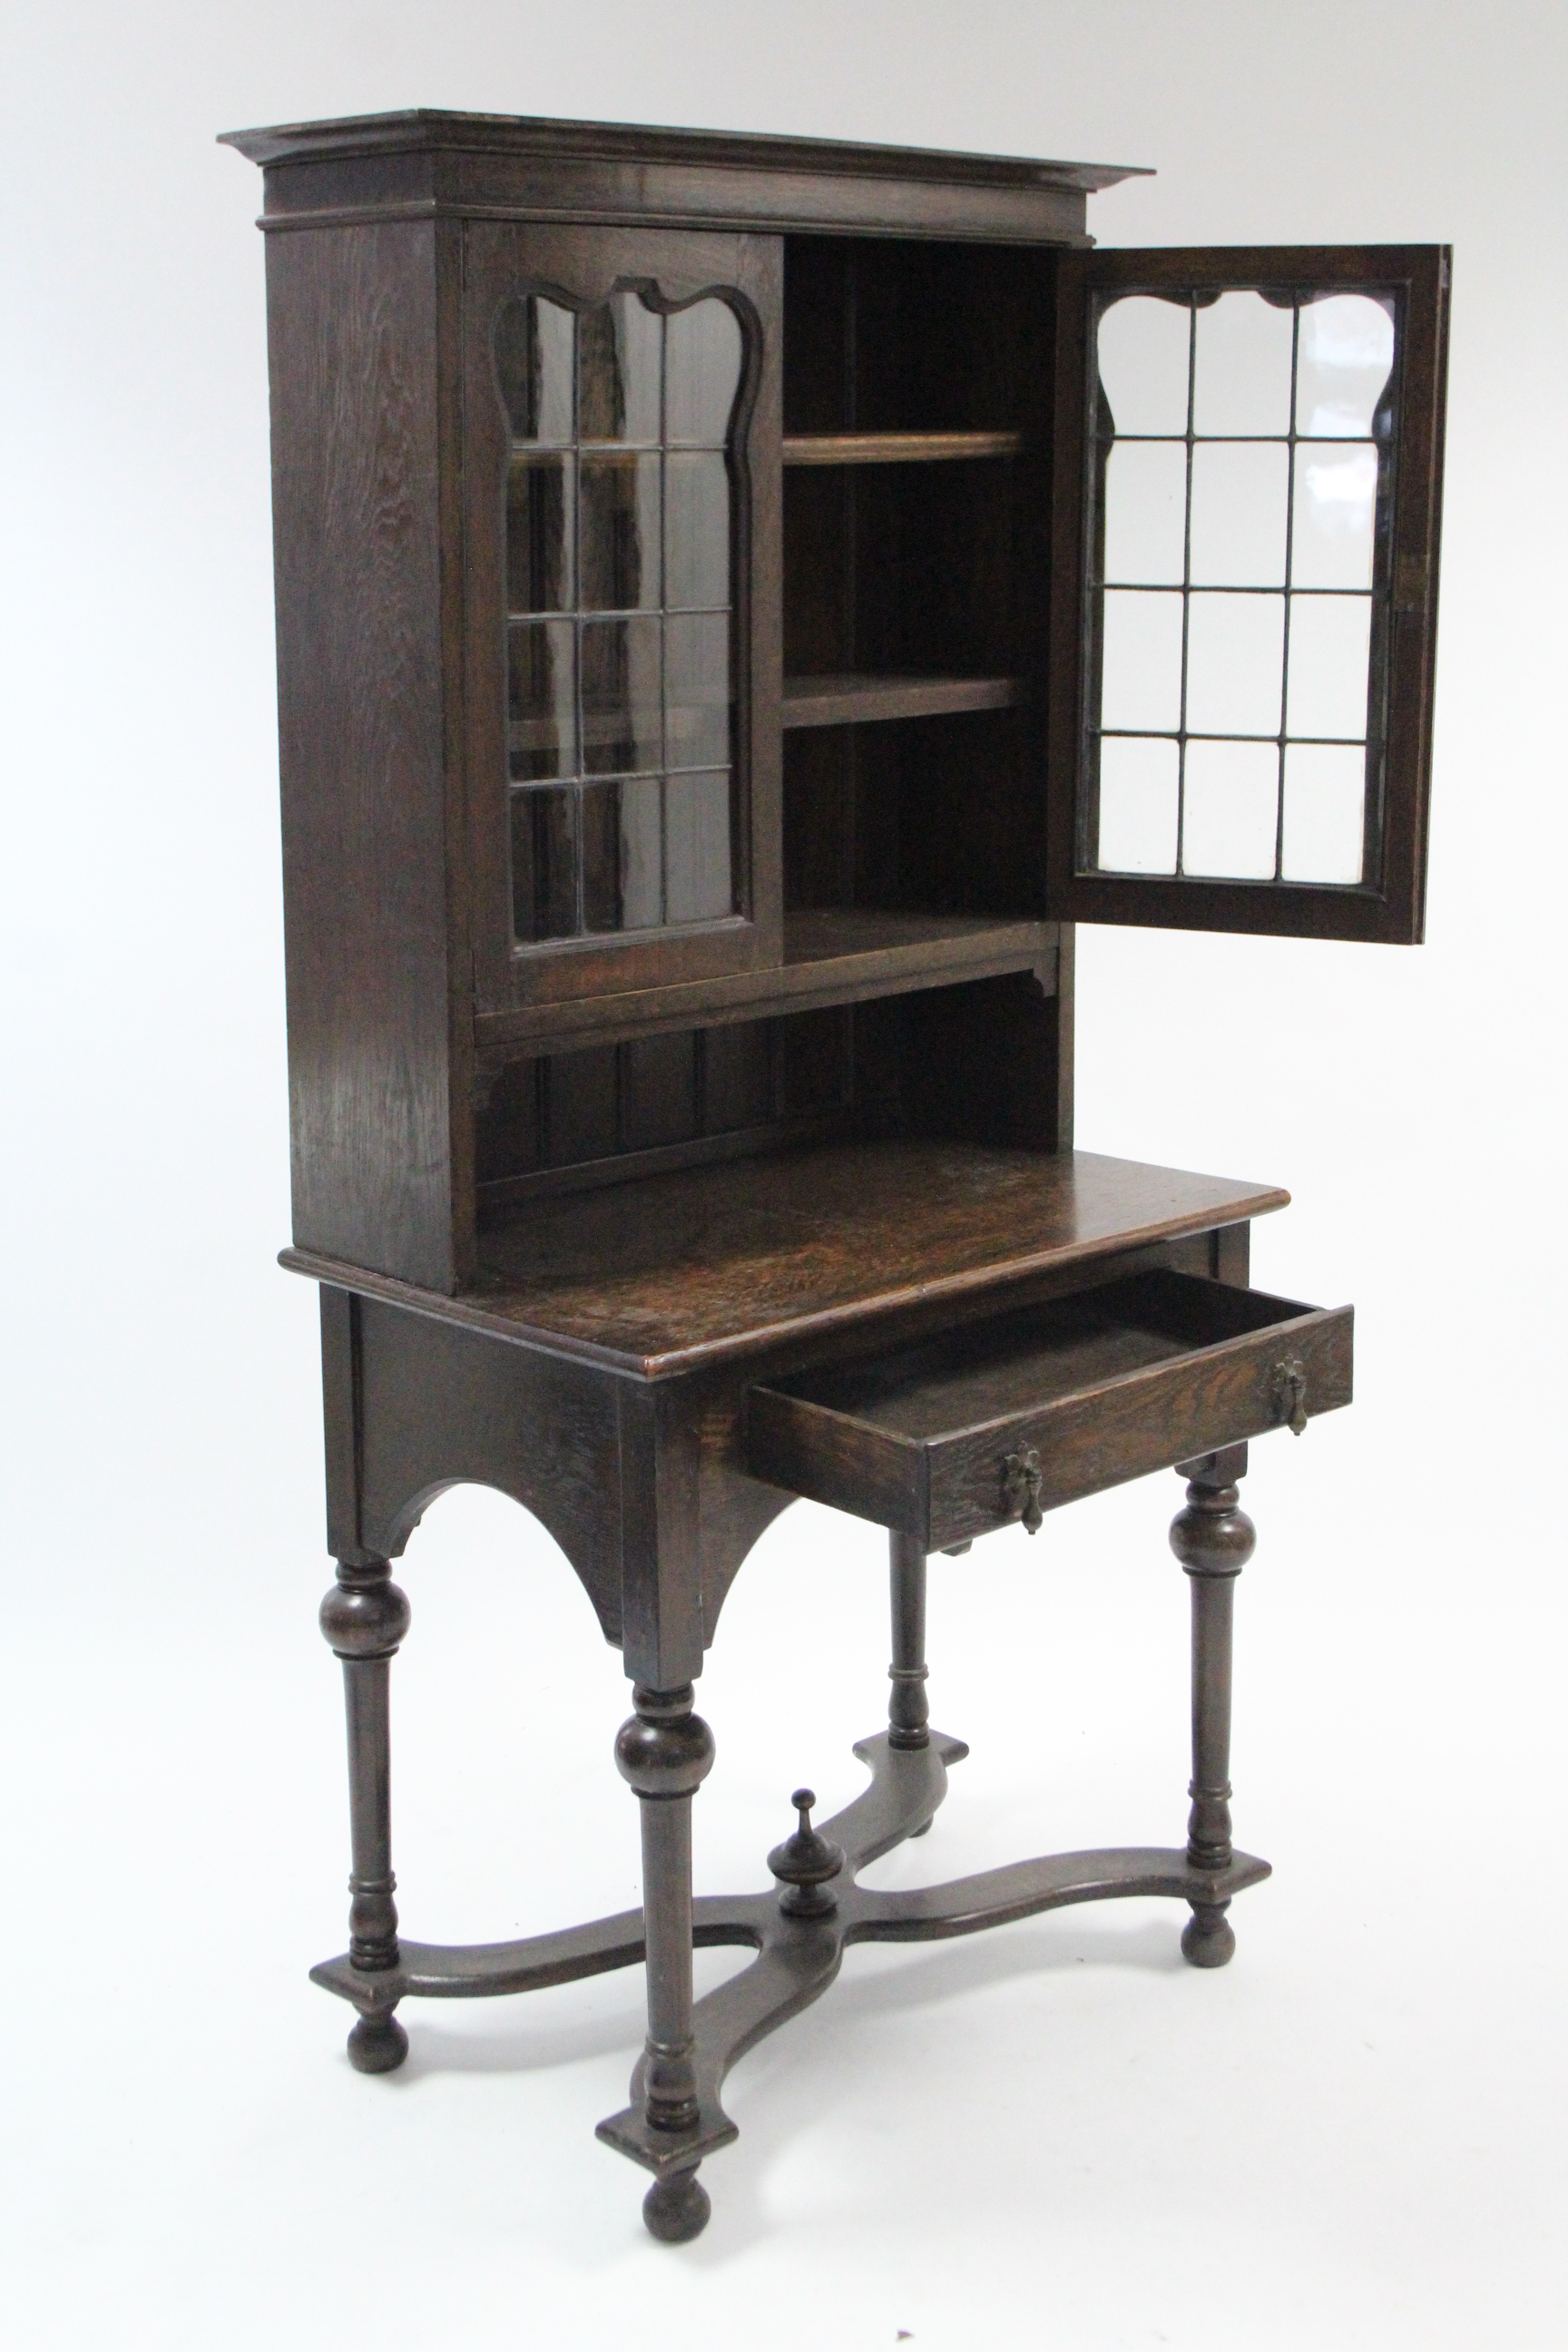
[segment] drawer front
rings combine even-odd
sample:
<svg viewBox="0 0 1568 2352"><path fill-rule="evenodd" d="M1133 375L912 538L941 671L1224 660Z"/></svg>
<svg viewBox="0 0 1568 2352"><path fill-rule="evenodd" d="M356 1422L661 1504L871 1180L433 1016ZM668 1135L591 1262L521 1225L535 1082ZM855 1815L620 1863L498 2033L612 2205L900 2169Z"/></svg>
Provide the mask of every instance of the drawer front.
<svg viewBox="0 0 1568 2352"><path fill-rule="evenodd" d="M1020 1515L1007 1490L1008 1456L1034 1448L1040 1465L1039 1507L1044 1510L1288 1424L1298 1395L1308 1418L1351 1402L1353 1309L1348 1307L1320 1311L1154 1366L994 1425L926 1441L929 1495L925 1538L931 1550L995 1529Z"/></svg>
<svg viewBox="0 0 1568 2352"><path fill-rule="evenodd" d="M1167 1296L1187 1294L1198 1329L1210 1340L1044 1398L1018 1384L1016 1409L965 1417L966 1426L910 1428L910 1415L879 1406L873 1381L860 1398L807 1377L781 1388L753 1388L747 1402L747 1467L760 1478L921 1539L930 1551L997 1529L1021 1516L1030 1486L1041 1511L1336 1408L1352 1398L1353 1309L1317 1309L1170 1273L1161 1277ZM1215 1300L1222 1315L1257 1326L1213 1338Z"/></svg>

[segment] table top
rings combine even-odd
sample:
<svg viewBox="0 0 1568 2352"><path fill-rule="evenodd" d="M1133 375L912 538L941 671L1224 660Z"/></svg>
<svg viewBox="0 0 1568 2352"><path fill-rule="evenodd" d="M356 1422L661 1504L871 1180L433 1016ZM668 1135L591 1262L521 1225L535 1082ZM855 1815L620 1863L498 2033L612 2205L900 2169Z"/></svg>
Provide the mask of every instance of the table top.
<svg viewBox="0 0 1568 2352"><path fill-rule="evenodd" d="M518 1222L481 1237L479 1283L451 1299L296 1248L282 1254L288 1266L328 1282L655 1380L928 1300L972 1295L1023 1276L1258 1216L1288 1205L1285 1191L1083 1152L1055 1154L955 1142L898 1139L834 1144L769 1158L750 1157L534 1202Z"/></svg>

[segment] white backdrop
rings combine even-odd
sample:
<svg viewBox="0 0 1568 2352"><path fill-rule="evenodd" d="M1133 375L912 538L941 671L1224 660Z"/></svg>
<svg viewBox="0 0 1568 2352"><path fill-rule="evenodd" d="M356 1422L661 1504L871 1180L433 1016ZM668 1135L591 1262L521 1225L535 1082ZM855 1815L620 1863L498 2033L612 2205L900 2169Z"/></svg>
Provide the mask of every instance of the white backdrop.
<svg viewBox="0 0 1568 2352"><path fill-rule="evenodd" d="M1561 2344L1564 280L1567 15L1551 0L17 0L9 16L5 160L5 1439L9 1451L0 1707L5 2126L0 2135L0 2321L7 2342L204 2351L651 2344L1211 2351ZM1452 240L1457 248L1429 946L1420 951L1090 930L1081 936L1079 1139L1086 1147L1282 1183L1295 1204L1258 1230L1255 1276L1294 1296L1358 1303L1358 1402L1303 1443L1256 1448L1247 1499L1261 1529L1239 1596L1236 1819L1278 1876L1237 1907L1239 1951L1215 1977L1184 1970L1170 1913L1147 1906L1057 1915L972 1943L852 1955L836 1991L731 2078L741 2143L708 2167L714 2219L694 2247L643 2237L639 2175L595 2143L639 2041L636 1973L531 2001L416 2011L404 2074L352 2074L310 1961L342 1948L347 1866L337 1672L312 1629L327 1580L320 1504L315 1302L271 1262L288 1234L259 175L211 142L232 125L427 104L822 134L1153 164L1160 175L1090 201L1107 243ZM483 1494L448 1497L413 1539L415 1628L395 1673L396 1864L416 1935L500 1936L636 1899L636 1807L614 1774L620 1664L542 1533ZM1022 1851L1180 1835L1185 1810L1185 1586L1163 1529L1180 1492L1168 1477L1083 1506L933 1571L933 1706L973 1753L934 1835L884 1867L946 1876ZM715 1727L716 1772L698 1801L699 1884L753 1885L809 1778L828 1805L858 1785L851 1739L884 1703L883 1551L875 1531L801 1506L759 1548L730 1605L699 1701Z"/></svg>

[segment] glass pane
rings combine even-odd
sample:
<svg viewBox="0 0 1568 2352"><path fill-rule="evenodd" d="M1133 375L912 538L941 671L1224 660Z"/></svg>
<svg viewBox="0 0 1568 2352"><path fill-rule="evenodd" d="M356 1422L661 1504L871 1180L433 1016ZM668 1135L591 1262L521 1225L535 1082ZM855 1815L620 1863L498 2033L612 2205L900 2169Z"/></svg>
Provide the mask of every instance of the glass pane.
<svg viewBox="0 0 1568 2352"><path fill-rule="evenodd" d="M620 877L623 926L629 929L653 928L664 919L662 898L663 790L658 778L636 778L620 784Z"/></svg>
<svg viewBox="0 0 1568 2352"><path fill-rule="evenodd" d="M514 934L523 942L574 936L576 930L576 900L573 833L573 793L570 788L519 791L511 795L511 867Z"/></svg>
<svg viewBox="0 0 1568 2352"><path fill-rule="evenodd" d="M1109 729L1175 730L1181 723L1182 626L1183 599L1180 592L1107 592L1103 600L1103 635L1101 724Z"/></svg>
<svg viewBox="0 0 1568 2352"><path fill-rule="evenodd" d="M1384 303L1364 294L1346 293L1324 297L1301 306L1297 384L1296 431L1307 436L1359 438L1370 436L1377 405L1392 373L1394 340L1393 317Z"/></svg>
<svg viewBox="0 0 1568 2352"><path fill-rule="evenodd" d="M673 616L666 624L668 765L672 769L728 765L731 759L731 684L728 614Z"/></svg>
<svg viewBox="0 0 1568 2352"><path fill-rule="evenodd" d="M660 844L661 839L660 783L657 777L641 777L584 786L582 797L584 897L584 928L590 934L656 927L661 921Z"/></svg>
<svg viewBox="0 0 1568 2352"><path fill-rule="evenodd" d="M581 457L578 489L581 504L581 606L584 611L658 609L661 602L659 457L655 455Z"/></svg>
<svg viewBox="0 0 1568 2352"><path fill-rule="evenodd" d="M1371 599L1363 596L1298 596L1291 599L1287 719L1287 731L1293 736L1322 736L1358 740L1365 736L1367 722Z"/></svg>
<svg viewBox="0 0 1568 2352"><path fill-rule="evenodd" d="M634 293L625 292L582 314L579 326L579 439L654 444L659 442L663 320Z"/></svg>
<svg viewBox="0 0 1568 2352"><path fill-rule="evenodd" d="M1142 295L1121 298L1107 306L1099 321L1096 346L1101 393L1097 431L1160 436L1183 435L1187 431L1191 311L1185 298L1174 302Z"/></svg>
<svg viewBox="0 0 1568 2352"><path fill-rule="evenodd" d="M1193 429L1200 435L1228 436L1284 435L1289 430L1293 311L1290 306L1277 307L1254 291L1230 291L1196 310Z"/></svg>
<svg viewBox="0 0 1568 2352"><path fill-rule="evenodd" d="M725 771L671 775L666 788L667 917L670 922L712 919L731 914L733 906L730 774Z"/></svg>
<svg viewBox="0 0 1568 2352"><path fill-rule="evenodd" d="M509 612L518 614L571 611L574 603L572 458L568 456L514 457L509 470L507 506L507 568Z"/></svg>
<svg viewBox="0 0 1568 2352"><path fill-rule="evenodd" d="M573 406L574 313L542 298L531 297L505 304L498 319L495 343L497 371L511 434L517 439L554 446L571 443L574 429Z"/></svg>
<svg viewBox="0 0 1568 2352"><path fill-rule="evenodd" d="M1286 880L1354 885L1363 879L1366 758L1363 747L1292 744L1285 751L1281 873Z"/></svg>
<svg viewBox="0 0 1568 2352"><path fill-rule="evenodd" d="M572 775L577 772L577 740L574 624L568 620L510 624L508 630L508 738L509 772L513 782Z"/></svg>
<svg viewBox="0 0 1568 2352"><path fill-rule="evenodd" d="M1194 731L1247 735L1278 734L1280 724L1284 610L1284 596L1194 592L1189 601L1186 727Z"/></svg>
<svg viewBox="0 0 1568 2352"><path fill-rule="evenodd" d="M726 606L730 600L730 496L727 460L721 454L671 454L666 460L667 543L666 601L670 609Z"/></svg>
<svg viewBox="0 0 1568 2352"><path fill-rule="evenodd" d="M1183 869L1186 875L1253 879L1272 878L1275 869L1279 754L1273 744L1189 740L1186 749L1184 803Z"/></svg>
<svg viewBox="0 0 1568 2352"><path fill-rule="evenodd" d="M1195 584L1284 586L1290 457L1284 444L1198 443L1193 453L1190 577Z"/></svg>
<svg viewBox="0 0 1568 2352"><path fill-rule="evenodd" d="M1106 481L1105 579L1116 582L1181 584L1184 576L1186 487L1186 449L1184 442L1114 443L1108 453Z"/></svg>
<svg viewBox="0 0 1568 2352"><path fill-rule="evenodd" d="M658 770L662 759L660 713L660 620L655 617L584 621L581 625L583 773L605 774Z"/></svg>
<svg viewBox="0 0 1568 2352"><path fill-rule="evenodd" d="M1373 443L1329 444L1301 442L1297 446L1291 572L1294 586L1370 589L1373 581L1373 528L1378 477L1377 451Z"/></svg>
<svg viewBox="0 0 1568 2352"><path fill-rule="evenodd" d="M1173 875L1176 868L1179 748L1174 740L1105 737L1100 746L1100 822L1097 860L1100 868L1116 872Z"/></svg>
<svg viewBox="0 0 1568 2352"><path fill-rule="evenodd" d="M717 298L709 298L670 315L667 321L667 439L669 443L723 447L741 379L743 341L739 319L728 303Z"/></svg>

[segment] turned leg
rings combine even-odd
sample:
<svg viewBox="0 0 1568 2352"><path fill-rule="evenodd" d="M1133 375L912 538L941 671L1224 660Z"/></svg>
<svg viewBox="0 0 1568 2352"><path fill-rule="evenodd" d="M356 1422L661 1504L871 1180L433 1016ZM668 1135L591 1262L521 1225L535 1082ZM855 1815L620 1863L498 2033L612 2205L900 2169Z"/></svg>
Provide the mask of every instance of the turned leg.
<svg viewBox="0 0 1568 2352"><path fill-rule="evenodd" d="M894 1533L889 1537L892 1651L889 1676L892 1685L889 1708L889 1745L910 1750L929 1746L929 1711L926 1695L927 1668L925 1661L927 1559L918 1539Z"/></svg>
<svg viewBox="0 0 1568 2352"><path fill-rule="evenodd" d="M926 1694L927 1668L925 1662L927 1557L918 1539L893 1532L889 1537L889 1571L892 1659L889 1667L889 1747L902 1749L922 1749L929 1746L929 1706ZM909 1834L923 1837L932 1826L929 1818Z"/></svg>
<svg viewBox="0 0 1568 2352"><path fill-rule="evenodd" d="M1174 1518L1170 1534L1172 1548L1190 1579L1192 1607L1192 1724L1193 1769L1187 1848L1188 1862L1208 1870L1223 1869L1232 1863L1229 1768L1234 1581L1256 1547L1254 1524L1240 1508L1234 1477L1246 1468L1244 1447L1180 1465L1188 1479L1186 1506ZM1193 1966L1222 1967L1235 1952L1235 1936L1224 1904L1192 1904L1193 1916L1182 1936L1182 1952Z"/></svg>
<svg viewBox="0 0 1568 2352"><path fill-rule="evenodd" d="M693 1691L691 1685L663 1694L636 1685L632 1696L636 1714L622 1727L616 1744L616 1765L639 1799L647 2012L643 2096L647 2122L654 2131L677 2134L693 2129L699 2119L692 2022L692 1909L690 1816L692 1797L713 1762L714 1744L708 1725L692 1711ZM693 2164L656 2181L644 2201L644 2220L655 2237L673 2242L696 2237L707 2221L711 2206Z"/></svg>
<svg viewBox="0 0 1568 2352"><path fill-rule="evenodd" d="M324 1636L342 1663L346 1707L352 1843L350 1958L355 1971L372 1979L398 1969L399 1952L391 1854L389 1728L389 1665L411 1622L405 1593L391 1581L389 1563L378 1560L361 1566L339 1565L339 1580L321 1603L320 1621ZM394 2012L397 1995L377 2000L373 1982L348 2038L348 2054L356 2070L368 2073L390 2072L402 2063L408 2050L407 2035Z"/></svg>

